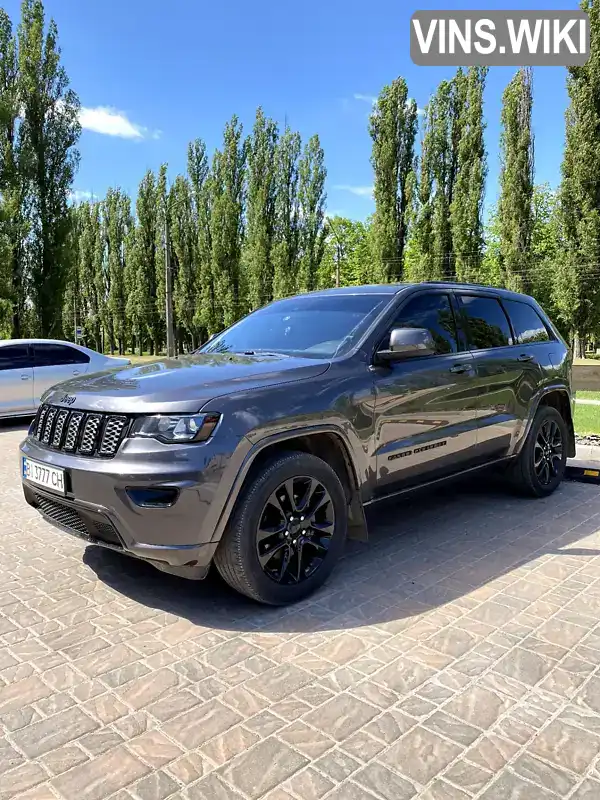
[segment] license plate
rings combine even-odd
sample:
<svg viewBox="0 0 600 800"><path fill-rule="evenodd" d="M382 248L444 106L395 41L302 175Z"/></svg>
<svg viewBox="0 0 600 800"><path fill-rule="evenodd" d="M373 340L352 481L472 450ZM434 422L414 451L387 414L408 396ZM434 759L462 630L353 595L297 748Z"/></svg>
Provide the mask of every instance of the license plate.
<svg viewBox="0 0 600 800"><path fill-rule="evenodd" d="M43 464L23 456L22 459L22 478L63 495L66 495L65 478L65 470Z"/></svg>

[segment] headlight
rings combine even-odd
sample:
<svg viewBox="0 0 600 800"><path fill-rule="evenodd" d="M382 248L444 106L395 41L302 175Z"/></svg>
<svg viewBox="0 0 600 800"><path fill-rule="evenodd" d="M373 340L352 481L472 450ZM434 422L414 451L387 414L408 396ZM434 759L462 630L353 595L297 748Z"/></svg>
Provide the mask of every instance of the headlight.
<svg viewBox="0 0 600 800"><path fill-rule="evenodd" d="M165 443L192 442L204 442L211 436L220 419L220 415L215 413L201 413L188 415L159 415L142 417L135 419L130 436L135 437L153 438Z"/></svg>

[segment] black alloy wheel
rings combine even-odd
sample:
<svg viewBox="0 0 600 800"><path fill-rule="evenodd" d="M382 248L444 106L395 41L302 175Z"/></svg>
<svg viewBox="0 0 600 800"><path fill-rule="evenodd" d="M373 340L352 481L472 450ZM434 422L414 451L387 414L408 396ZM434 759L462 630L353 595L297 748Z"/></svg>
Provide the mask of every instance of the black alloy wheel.
<svg viewBox="0 0 600 800"><path fill-rule="evenodd" d="M322 483L308 476L297 476L287 480L271 493L263 509L257 531L256 542L258 559L263 570L268 577L280 584L298 584L312 576L323 563L328 551L335 524L335 512L330 494Z"/></svg>
<svg viewBox="0 0 600 800"><path fill-rule="evenodd" d="M272 605L283 605L296 602L312 593L326 581L343 553L348 519L348 498L338 475L331 465L315 455L297 451L284 451L261 463L246 483L214 557L215 564L223 578L236 590L258 601Z"/></svg>
<svg viewBox="0 0 600 800"><path fill-rule="evenodd" d="M554 419L548 419L540 426L534 445L534 470L538 480L542 486L549 486L562 471L563 457L563 437L559 426Z"/></svg>

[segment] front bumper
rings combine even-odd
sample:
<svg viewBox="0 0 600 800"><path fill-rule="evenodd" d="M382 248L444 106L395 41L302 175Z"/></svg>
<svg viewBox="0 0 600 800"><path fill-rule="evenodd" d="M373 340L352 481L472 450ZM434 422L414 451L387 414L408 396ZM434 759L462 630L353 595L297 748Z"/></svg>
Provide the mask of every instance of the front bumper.
<svg viewBox="0 0 600 800"><path fill-rule="evenodd" d="M187 577L201 578L206 575L218 543L214 538L214 502L222 481L228 458L211 442L198 446L182 445L170 446L151 440L125 440L116 456L109 459L83 457L52 450L29 437L21 444L20 455L65 470L66 495L59 495L22 478L25 499L53 525L91 544L97 544L149 562L160 569ZM175 489L176 499L171 506L143 507L134 503L127 490L158 489Z"/></svg>

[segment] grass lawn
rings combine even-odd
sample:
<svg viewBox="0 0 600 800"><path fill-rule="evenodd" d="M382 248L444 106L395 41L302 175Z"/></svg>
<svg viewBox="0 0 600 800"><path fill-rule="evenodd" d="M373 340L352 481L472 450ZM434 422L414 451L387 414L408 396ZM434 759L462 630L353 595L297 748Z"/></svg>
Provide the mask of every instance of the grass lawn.
<svg viewBox="0 0 600 800"><path fill-rule="evenodd" d="M146 363L158 360L165 358L165 355L157 355L153 356L149 355L143 355L141 356L128 353L123 356L129 359L133 365L136 365Z"/></svg>
<svg viewBox="0 0 600 800"><path fill-rule="evenodd" d="M600 406L585 405L581 404L576 404L575 413L575 430L578 435L600 434ZM598 393L590 392L586 394L600 394ZM578 396L583 393L578 392Z"/></svg>
<svg viewBox="0 0 600 800"><path fill-rule="evenodd" d="M600 391L596 391L578 390L576 394L577 399L595 400L600 401Z"/></svg>

